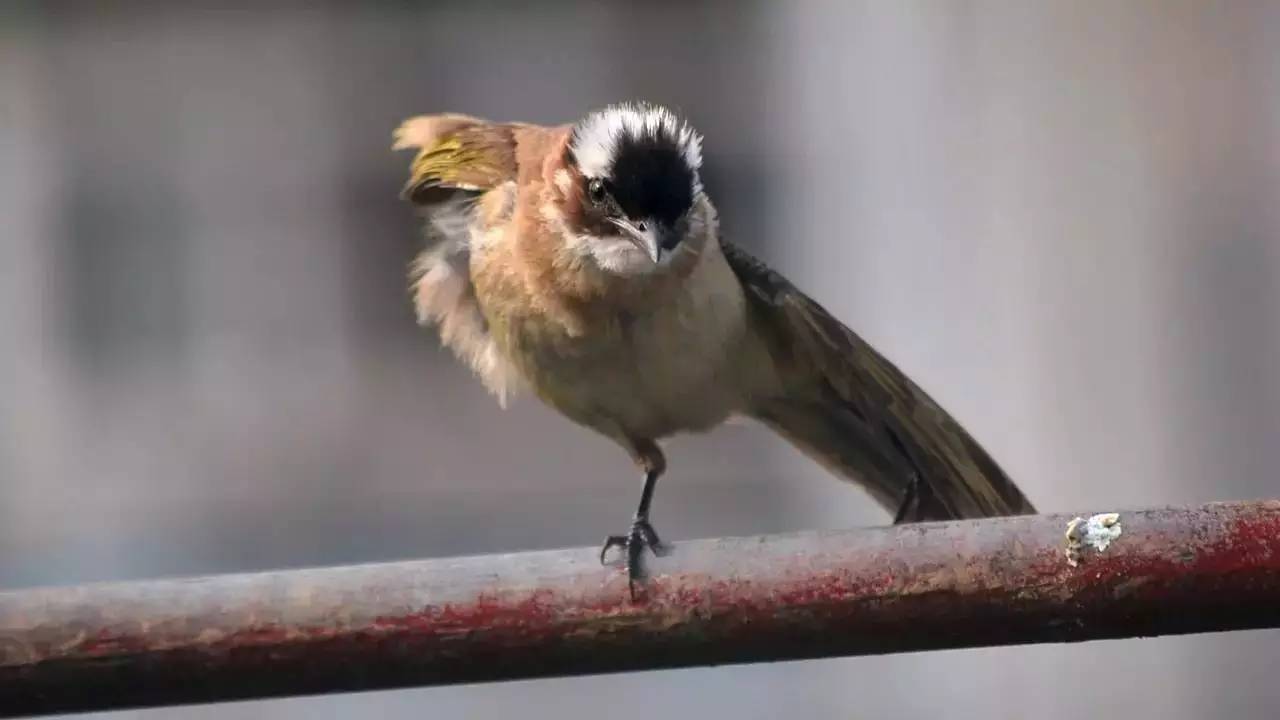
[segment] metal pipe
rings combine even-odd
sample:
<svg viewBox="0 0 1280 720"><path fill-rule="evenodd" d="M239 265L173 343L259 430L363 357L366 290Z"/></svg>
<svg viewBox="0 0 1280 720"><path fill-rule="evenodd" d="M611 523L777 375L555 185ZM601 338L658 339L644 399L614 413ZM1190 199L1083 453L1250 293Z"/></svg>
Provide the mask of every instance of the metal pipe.
<svg viewBox="0 0 1280 720"><path fill-rule="evenodd" d="M383 688L966 647L1280 627L1280 501L1124 512L1087 518L1047 515L678 543L669 556L650 562L651 578L635 603L630 600L624 570L600 567L592 548L0 593L0 717Z"/></svg>

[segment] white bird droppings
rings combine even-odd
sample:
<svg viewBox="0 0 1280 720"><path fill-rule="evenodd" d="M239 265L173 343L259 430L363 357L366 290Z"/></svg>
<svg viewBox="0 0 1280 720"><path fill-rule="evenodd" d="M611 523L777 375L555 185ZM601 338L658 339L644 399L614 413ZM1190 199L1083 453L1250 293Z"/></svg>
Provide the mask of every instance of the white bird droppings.
<svg viewBox="0 0 1280 720"><path fill-rule="evenodd" d="M1067 542L1065 554L1068 564L1075 568L1079 563L1081 551L1086 544L1098 552L1102 552L1123 533L1119 513L1100 513L1092 516L1087 520L1078 516L1068 523L1065 535Z"/></svg>

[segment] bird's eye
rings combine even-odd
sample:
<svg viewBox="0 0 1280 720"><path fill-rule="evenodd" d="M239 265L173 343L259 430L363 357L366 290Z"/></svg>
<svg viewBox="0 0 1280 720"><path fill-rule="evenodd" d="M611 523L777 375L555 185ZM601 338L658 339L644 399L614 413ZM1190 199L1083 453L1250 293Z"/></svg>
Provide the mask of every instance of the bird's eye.
<svg viewBox="0 0 1280 720"><path fill-rule="evenodd" d="M593 179L589 181L587 188L588 195L592 202L598 204L604 202L607 192L604 181L600 179Z"/></svg>

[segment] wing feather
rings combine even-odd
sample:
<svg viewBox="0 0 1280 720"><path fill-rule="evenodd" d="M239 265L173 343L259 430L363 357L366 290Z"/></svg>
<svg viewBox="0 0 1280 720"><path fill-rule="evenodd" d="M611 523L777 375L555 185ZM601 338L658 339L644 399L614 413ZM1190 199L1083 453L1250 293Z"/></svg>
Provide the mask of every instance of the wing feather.
<svg viewBox="0 0 1280 720"><path fill-rule="evenodd" d="M477 218L477 207L489 197L508 194L516 177L515 140L511 125L490 123L464 114L418 116L405 121L395 132L392 149L417 149L401 196L421 209L425 221L426 249L411 263L410 282L419 324L437 326L442 342L467 364L503 405L518 384L518 375L501 354L490 333L475 292L470 270L472 234L488 230ZM503 221L502 212L487 218L490 223ZM500 196L498 206L507 204Z"/></svg>
<svg viewBox="0 0 1280 720"><path fill-rule="evenodd" d="M753 326L761 332L789 382L780 396L761 398L753 413L812 457L839 474L863 484L873 497L903 520L926 520L1035 513L1034 507L1001 468L961 425L889 360L786 279L744 251L726 242L723 251L748 297Z"/></svg>

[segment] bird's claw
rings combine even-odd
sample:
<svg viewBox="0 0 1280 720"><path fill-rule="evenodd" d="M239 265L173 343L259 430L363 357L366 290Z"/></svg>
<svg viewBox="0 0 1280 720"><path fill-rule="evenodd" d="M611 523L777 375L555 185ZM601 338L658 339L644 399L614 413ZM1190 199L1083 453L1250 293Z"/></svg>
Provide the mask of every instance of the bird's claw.
<svg viewBox="0 0 1280 720"><path fill-rule="evenodd" d="M626 550L626 565L628 573L629 588L632 600L636 599L636 583L644 579L641 564L641 556L644 549L648 548L657 556L666 555L668 551L647 519L637 518L633 522L628 535L612 535L606 538L600 553L600 562L606 564L606 557L610 549L617 547Z"/></svg>

